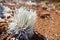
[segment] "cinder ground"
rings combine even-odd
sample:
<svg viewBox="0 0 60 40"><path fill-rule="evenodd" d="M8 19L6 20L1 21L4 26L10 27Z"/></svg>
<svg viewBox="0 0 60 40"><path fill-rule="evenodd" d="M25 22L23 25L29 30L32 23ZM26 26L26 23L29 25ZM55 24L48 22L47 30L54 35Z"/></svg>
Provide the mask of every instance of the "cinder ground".
<svg viewBox="0 0 60 40"><path fill-rule="evenodd" d="M35 35L31 38L31 40L60 40L60 12L56 12L56 10L60 10L60 8L58 7L53 10L47 11L47 10L41 7L39 5L38 6L28 6L28 5L24 5L24 4L22 6L24 6L31 9L36 10L37 11L37 15L39 16L37 17L36 27L35 27ZM48 14L48 15L45 14ZM46 15L46 16L45 15ZM47 16L47 17L46 17ZM0 36L1 37L1 36Z"/></svg>
<svg viewBox="0 0 60 40"><path fill-rule="evenodd" d="M59 31L60 30L60 13L56 13L55 10L57 10L56 8L54 11L51 10L51 11L42 10L42 9L40 9L40 7L39 7L39 10L41 10L40 12L38 12L37 14L40 14L42 12L42 13L47 13L48 12L50 14L50 17L47 17L47 18L43 18L41 16L43 16L43 15L39 15L37 19L37 22L36 22L36 27L35 27L36 32L38 32L39 34L43 35L47 40L60 40L60 31ZM58 8L59 9L59 8Z"/></svg>

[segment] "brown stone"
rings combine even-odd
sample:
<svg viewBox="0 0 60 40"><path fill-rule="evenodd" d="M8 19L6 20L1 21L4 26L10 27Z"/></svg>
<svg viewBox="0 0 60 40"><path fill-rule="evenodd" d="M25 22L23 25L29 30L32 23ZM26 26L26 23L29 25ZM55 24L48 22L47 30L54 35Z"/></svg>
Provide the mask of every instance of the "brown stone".
<svg viewBox="0 0 60 40"><path fill-rule="evenodd" d="M6 31L8 27L8 24L5 22L1 23L0 24L0 32Z"/></svg>

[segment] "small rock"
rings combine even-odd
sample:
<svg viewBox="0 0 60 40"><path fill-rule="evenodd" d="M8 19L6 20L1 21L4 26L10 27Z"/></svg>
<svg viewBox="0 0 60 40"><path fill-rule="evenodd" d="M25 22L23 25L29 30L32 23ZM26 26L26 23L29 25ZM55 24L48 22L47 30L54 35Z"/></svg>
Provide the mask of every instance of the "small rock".
<svg viewBox="0 0 60 40"><path fill-rule="evenodd" d="M37 6L35 5L37 5L36 2L34 2L28 1L30 2L26 2L26 4L31 5Z"/></svg>
<svg viewBox="0 0 60 40"><path fill-rule="evenodd" d="M54 12L59 13L60 13L60 10L57 10Z"/></svg>
<svg viewBox="0 0 60 40"><path fill-rule="evenodd" d="M1 19L0 17L0 22L5 22L5 19Z"/></svg>
<svg viewBox="0 0 60 40"><path fill-rule="evenodd" d="M45 11L46 12L42 12L40 15L40 16L42 19L49 18L50 18L50 14L49 13Z"/></svg>

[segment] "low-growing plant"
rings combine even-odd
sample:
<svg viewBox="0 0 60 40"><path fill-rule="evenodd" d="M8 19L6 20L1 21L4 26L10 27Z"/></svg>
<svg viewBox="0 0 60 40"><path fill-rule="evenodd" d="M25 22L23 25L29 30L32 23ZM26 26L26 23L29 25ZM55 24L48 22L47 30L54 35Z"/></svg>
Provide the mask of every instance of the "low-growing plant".
<svg viewBox="0 0 60 40"><path fill-rule="evenodd" d="M60 6L60 2L57 2L56 5L59 6Z"/></svg>
<svg viewBox="0 0 60 40"><path fill-rule="evenodd" d="M49 1L46 0L45 2L44 0L45 4L49 4Z"/></svg>
<svg viewBox="0 0 60 40"><path fill-rule="evenodd" d="M37 16L36 11L30 10L24 7L22 7L20 8L15 11L14 20L13 20L16 25L17 26L10 27L12 26L9 26L9 30L6 32L13 34L18 34L17 38L20 39L18 38L22 38L26 40L30 40L28 39L30 36L31 38L34 33L34 28Z"/></svg>

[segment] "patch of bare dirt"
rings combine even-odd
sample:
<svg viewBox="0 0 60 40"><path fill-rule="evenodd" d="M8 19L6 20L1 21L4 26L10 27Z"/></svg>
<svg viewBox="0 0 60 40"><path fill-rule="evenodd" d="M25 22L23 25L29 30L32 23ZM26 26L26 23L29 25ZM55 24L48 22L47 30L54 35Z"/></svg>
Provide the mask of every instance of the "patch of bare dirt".
<svg viewBox="0 0 60 40"><path fill-rule="evenodd" d="M60 40L60 12L56 12L57 9L59 9L59 8L53 9L55 10L51 10L49 11L44 9L40 6L31 6L23 4L21 4L21 5L17 7L17 6L15 7L19 8L21 6L28 7L26 8L32 9L37 11L38 18L37 19L35 30L35 34L33 36L30 40ZM0 29L4 30L2 29L5 29L2 27L4 26L0 27ZM1 38L1 34L0 36ZM0 23L0 25L1 25L1 24ZM4 40L5 40L5 39L4 38Z"/></svg>

